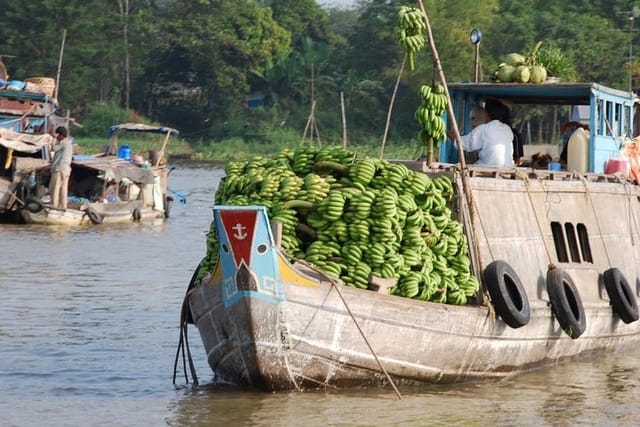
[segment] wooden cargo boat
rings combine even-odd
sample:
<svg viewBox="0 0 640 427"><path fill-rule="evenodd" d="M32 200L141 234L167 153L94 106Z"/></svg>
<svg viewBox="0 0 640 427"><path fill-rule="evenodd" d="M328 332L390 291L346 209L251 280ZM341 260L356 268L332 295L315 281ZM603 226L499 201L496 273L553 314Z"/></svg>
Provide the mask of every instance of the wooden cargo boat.
<svg viewBox="0 0 640 427"><path fill-rule="evenodd" d="M634 135L634 114L637 100L634 95L592 84L506 85L481 84L451 84L452 110L466 132L471 107L480 100L495 96L512 103L590 106L591 137L587 153L589 171L535 169L531 167L485 168L448 163L446 145L441 151L441 163L429 167L423 162L404 162L410 169L434 178L443 174L451 178L457 196L449 202L453 218L464 226L472 272L481 285L478 294L461 305L444 304L391 295L372 278L367 289L344 286L342 281L286 254L264 206L214 206L214 223L220 251L213 270L195 272L183 305L183 333L190 322L197 326L216 380L268 390L298 390L322 387L333 388L496 379L600 352L632 348L640 343L637 297L640 291L640 189L626 174L605 174L606 162L619 152L621 137Z"/></svg>

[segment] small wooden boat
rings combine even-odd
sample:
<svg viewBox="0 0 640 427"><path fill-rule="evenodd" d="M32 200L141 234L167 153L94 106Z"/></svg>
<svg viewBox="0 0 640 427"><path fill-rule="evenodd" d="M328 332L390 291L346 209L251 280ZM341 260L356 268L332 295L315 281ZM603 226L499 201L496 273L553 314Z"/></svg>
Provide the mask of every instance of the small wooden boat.
<svg viewBox="0 0 640 427"><path fill-rule="evenodd" d="M45 188L47 170L43 170L40 180L44 184L28 193L24 206L21 210L23 221L27 223L50 225L89 225L143 221L163 219L169 216L170 202L173 198L169 193L168 184L169 169L164 156L169 136L179 134L176 129L133 123L115 125L110 128L111 141L107 152L99 155L74 155L70 180L69 197L67 209L63 209L49 205ZM124 131L131 132L158 133L166 135L161 150L151 150L148 159L132 159L129 151L123 155L114 155L109 153L118 151L118 135ZM38 193L46 196L37 197Z"/></svg>
<svg viewBox="0 0 640 427"><path fill-rule="evenodd" d="M463 224L471 275L479 282L479 293L454 303L450 298L422 300L417 292L410 299L398 292L401 283L384 281L371 274L364 288L347 280L355 267L339 257L351 256L338 251L330 254L341 267L338 271L295 257L274 225L287 223L286 218L269 218L270 207L256 205L238 206L215 204L211 235L216 235L217 246L207 239L213 259L203 260L190 283L183 308L182 329L191 322L198 328L215 380L270 390L299 390L324 387L334 388L496 379L596 353L635 347L640 343L637 297L640 293L640 188L627 173L605 174L608 160L618 153L622 139L635 135L633 119L637 101L634 95L593 84L530 85L529 84L451 84L453 112L467 131L471 106L492 96L515 104L590 105L591 136L586 150L569 151L585 158L577 163L588 165L588 171L557 170L528 167L500 168L465 166L452 162L444 145L439 165L411 161L402 163L415 174L425 174L433 181L444 175L452 181L454 194L448 203L449 221ZM454 274L453 285L446 284L447 295L469 278ZM432 250L447 243L444 238L428 242ZM407 230L397 229L398 239L406 239ZM239 188L240 180L220 186ZM377 225L375 221L368 223L371 233Z"/></svg>

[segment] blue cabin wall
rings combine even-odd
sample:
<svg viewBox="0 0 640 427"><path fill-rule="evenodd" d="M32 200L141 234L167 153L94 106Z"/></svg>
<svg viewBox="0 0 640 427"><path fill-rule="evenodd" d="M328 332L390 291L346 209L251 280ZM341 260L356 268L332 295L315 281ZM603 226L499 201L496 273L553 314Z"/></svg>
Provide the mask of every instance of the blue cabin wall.
<svg viewBox="0 0 640 427"><path fill-rule="evenodd" d="M590 130L589 171L604 174L608 160L619 157L624 137L631 138L634 134L634 103L632 99L626 98L605 93L593 88L590 100Z"/></svg>

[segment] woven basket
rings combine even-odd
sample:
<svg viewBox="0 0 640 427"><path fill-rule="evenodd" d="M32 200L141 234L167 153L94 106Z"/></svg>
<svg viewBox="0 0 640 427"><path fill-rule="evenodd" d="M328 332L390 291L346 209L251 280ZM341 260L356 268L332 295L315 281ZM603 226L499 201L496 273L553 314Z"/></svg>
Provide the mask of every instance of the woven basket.
<svg viewBox="0 0 640 427"><path fill-rule="evenodd" d="M30 83L36 86L40 92L44 93L48 96L53 97L56 85L55 84L55 79L46 77L32 77L24 79L25 83Z"/></svg>

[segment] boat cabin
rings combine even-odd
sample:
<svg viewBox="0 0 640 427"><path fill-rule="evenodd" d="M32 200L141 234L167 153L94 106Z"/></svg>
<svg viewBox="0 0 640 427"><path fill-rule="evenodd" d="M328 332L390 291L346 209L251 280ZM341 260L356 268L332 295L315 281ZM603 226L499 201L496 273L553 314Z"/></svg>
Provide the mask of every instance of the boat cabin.
<svg viewBox="0 0 640 427"><path fill-rule="evenodd" d="M609 161L619 157L624 140L636 136L635 111L638 100L635 94L607 87L594 83L523 84L519 83L456 83L448 85L454 112L461 134L469 133L472 127L471 114L475 107L481 106L486 99L497 98L511 107L512 119L517 122L518 113L544 115L544 120L554 125L546 140L535 142L544 144L559 145L562 151L562 137L559 124L583 116L575 114L588 108L588 118L584 124L589 128L583 147L570 151L574 158L567 159L566 169L580 172L605 173ZM454 145L450 140L440 146L440 161L444 163L458 163L458 156Z"/></svg>

